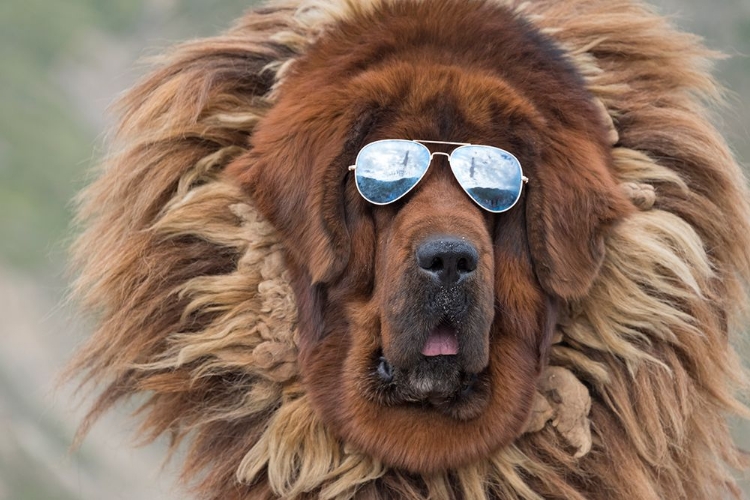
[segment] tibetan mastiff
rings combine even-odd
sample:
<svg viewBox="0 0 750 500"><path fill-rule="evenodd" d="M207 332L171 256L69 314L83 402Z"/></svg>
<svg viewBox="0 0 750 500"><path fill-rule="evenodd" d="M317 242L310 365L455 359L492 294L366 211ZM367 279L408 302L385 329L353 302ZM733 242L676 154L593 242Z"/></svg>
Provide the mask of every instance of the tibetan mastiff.
<svg viewBox="0 0 750 500"><path fill-rule="evenodd" d="M313 406L335 433L389 464L425 474L465 464L512 442L529 416L537 380L547 357L560 301L584 297L601 264L607 230L632 209L612 177L608 130L579 73L555 44L505 7L489 2L435 2L392 2L352 18L326 33L295 64L278 89L278 100L250 138L250 151L232 162L227 171L251 196L259 210L279 232L289 251L288 262L300 311L300 365ZM472 179L453 156L468 148L460 144L477 146L467 154L478 170ZM508 189L473 197L468 187L482 181ZM518 200L513 206L500 196L510 190ZM527 183L512 171L519 162ZM364 178L385 184L379 187L365 185ZM510 153L517 161L504 160L500 151ZM505 185L503 176L510 176L518 183Z"/></svg>
<svg viewBox="0 0 750 500"><path fill-rule="evenodd" d="M639 3L623 0L319 0L287 0L248 13L225 35L182 45L120 102L121 119L104 172L83 196L79 219L84 229L75 248L79 296L97 316L97 330L70 369L107 385L82 429L123 397L145 393L143 431L149 439L171 434L173 447L187 440L184 474L202 498L374 498L599 499L716 498L739 493L724 465L743 466L723 419L726 411L742 411L731 393L742 374L729 343L750 271L748 201L741 173L706 116L705 103L719 94L705 67L713 54Z"/></svg>

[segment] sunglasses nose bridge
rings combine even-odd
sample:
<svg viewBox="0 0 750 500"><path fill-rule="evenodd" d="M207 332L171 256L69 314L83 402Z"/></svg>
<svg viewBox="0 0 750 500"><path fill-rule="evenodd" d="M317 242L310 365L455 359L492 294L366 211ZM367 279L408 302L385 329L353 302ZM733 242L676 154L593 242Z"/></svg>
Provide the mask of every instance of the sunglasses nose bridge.
<svg viewBox="0 0 750 500"><path fill-rule="evenodd" d="M438 152L430 152L429 164L431 165L433 160L436 156L442 156L448 159L449 163L450 161L451 154L446 152L436 151Z"/></svg>

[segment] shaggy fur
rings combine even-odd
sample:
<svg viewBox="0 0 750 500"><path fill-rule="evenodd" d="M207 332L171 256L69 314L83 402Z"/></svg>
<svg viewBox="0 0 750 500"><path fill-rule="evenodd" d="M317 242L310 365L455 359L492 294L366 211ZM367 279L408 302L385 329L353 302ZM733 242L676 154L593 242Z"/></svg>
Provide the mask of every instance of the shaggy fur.
<svg viewBox="0 0 750 500"><path fill-rule="evenodd" d="M258 152L247 148L262 143L265 120L282 114L286 85L328 31L378 12L386 0L283 2L247 15L223 37L184 44L119 103L122 117L101 177L83 194L79 220L85 228L75 247L79 297L98 319L96 331L70 369L87 380L107 383L80 432L121 399L140 393L148 395L140 410L147 441L168 433L175 447L187 439L184 475L202 499L286 498L714 499L739 494L727 466L743 467L724 421L728 412L746 413L733 394L745 381L729 341L738 330L750 265L750 207L742 175L725 144L711 125L705 103L718 102L721 92L706 71L714 55L640 4L621 0L487 1L504 7L529 28L551 38L583 78L598 114L590 119L610 157L613 180L620 191L606 193L620 221L601 239L601 246L543 255L555 231L555 214L545 208L529 223L531 253L550 266L534 269L544 290L561 302L545 374L538 382L532 421L525 423L528 433L478 456L476 451L453 468L402 465L413 472L387 465L398 461L386 454L377 458L326 416L311 383L302 379L318 297L314 283L326 283L344 272L354 282L360 277L350 270L366 268L332 258L348 253L361 256L366 248L342 249L334 226L315 227L315 220L296 239L282 222L309 215L310 206L289 201L292 214L278 214L253 187L235 181ZM561 425L575 406L575 430ZM334 239L324 242L322 234L334 227Z"/></svg>

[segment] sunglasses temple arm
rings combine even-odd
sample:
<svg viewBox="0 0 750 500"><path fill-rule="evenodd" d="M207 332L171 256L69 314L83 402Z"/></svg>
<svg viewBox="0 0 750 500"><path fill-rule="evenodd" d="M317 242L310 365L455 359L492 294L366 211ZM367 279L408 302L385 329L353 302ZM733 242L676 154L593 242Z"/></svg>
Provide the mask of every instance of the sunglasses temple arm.
<svg viewBox="0 0 750 500"><path fill-rule="evenodd" d="M524 184L528 183L529 180L528 177L524 176L522 176L522 181ZM350 170L352 169L350 166Z"/></svg>
<svg viewBox="0 0 750 500"><path fill-rule="evenodd" d="M350 171L354 171L356 169L356 165L352 165L348 167L349 172Z"/></svg>

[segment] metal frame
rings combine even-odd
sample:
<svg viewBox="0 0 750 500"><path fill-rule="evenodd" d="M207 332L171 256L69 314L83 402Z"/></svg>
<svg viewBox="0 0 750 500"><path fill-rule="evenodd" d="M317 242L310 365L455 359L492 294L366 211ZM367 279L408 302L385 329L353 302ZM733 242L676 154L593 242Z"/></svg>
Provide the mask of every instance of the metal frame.
<svg viewBox="0 0 750 500"><path fill-rule="evenodd" d="M521 196L523 189L523 184L528 183L529 179L523 175L523 169L519 160L511 153L503 149L493 146L468 143L443 141L405 139L384 139L369 143L361 149L355 160L355 164L348 167L348 171L355 171L361 152L367 147L382 142L411 142L419 144L426 149L429 154L429 163L422 174L414 185L398 197L386 203L377 203L370 200L363 194L355 177L355 184L360 195L370 203L381 206L393 203L404 197L412 190L416 187L426 174L430 167L434 156L439 155L447 157L453 174L457 181L458 181L451 161L451 157L456 151L465 147L478 146L495 149L507 154L511 156L517 163L521 172L522 185L514 202L509 207L502 210L490 210L480 204L471 195L461 182L458 183L470 199L482 209L492 213L502 213L508 211L516 205ZM443 152L431 152L424 143L431 144L439 144L460 146L449 153Z"/></svg>

